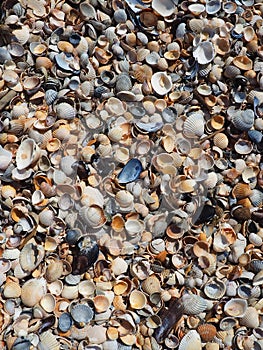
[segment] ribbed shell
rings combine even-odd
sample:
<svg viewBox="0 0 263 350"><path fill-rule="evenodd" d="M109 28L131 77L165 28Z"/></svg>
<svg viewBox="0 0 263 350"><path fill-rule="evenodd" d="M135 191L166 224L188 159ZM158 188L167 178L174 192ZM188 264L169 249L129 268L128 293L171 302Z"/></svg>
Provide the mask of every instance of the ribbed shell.
<svg viewBox="0 0 263 350"><path fill-rule="evenodd" d="M203 342L208 342L212 341L216 334L217 330L217 329L214 325L207 323L198 326L197 330Z"/></svg>
<svg viewBox="0 0 263 350"><path fill-rule="evenodd" d="M250 266L252 270L256 273L257 273L262 270L263 270L263 260L254 259L250 262Z"/></svg>
<svg viewBox="0 0 263 350"><path fill-rule="evenodd" d="M79 323L83 323L85 324L89 322L93 317L94 313L92 309L87 305L83 304L78 304L74 306L71 311L71 315L74 320L75 321Z"/></svg>
<svg viewBox="0 0 263 350"><path fill-rule="evenodd" d="M263 199L263 194L260 190L256 189L253 189L250 195L249 194L249 198L251 202L254 205L252 206L258 207L262 205Z"/></svg>
<svg viewBox="0 0 263 350"><path fill-rule="evenodd" d="M56 113L58 118L65 119L67 120L74 119L76 115L76 111L75 110L70 104L63 102L61 103L59 103L56 107Z"/></svg>
<svg viewBox="0 0 263 350"><path fill-rule="evenodd" d="M116 84L115 88L117 93L119 92L126 91L130 91L132 87L132 83L130 78L128 74L124 73L122 73L117 77Z"/></svg>
<svg viewBox="0 0 263 350"><path fill-rule="evenodd" d="M247 131L253 126L254 122L254 114L253 110L249 109L239 112L237 112L232 118L232 122L235 127L239 130L243 131Z"/></svg>
<svg viewBox="0 0 263 350"><path fill-rule="evenodd" d="M201 350L202 347L200 335L198 334L196 330L190 330L182 339L179 346L178 350Z"/></svg>
<svg viewBox="0 0 263 350"><path fill-rule="evenodd" d="M244 316L239 320L240 324L241 325L245 326L249 328L255 328L259 326L259 315L257 310L253 307L248 307L246 311Z"/></svg>
<svg viewBox="0 0 263 350"><path fill-rule="evenodd" d="M45 93L45 98L47 105L51 105L55 100L56 99L58 94L57 91L56 91L52 89L48 89Z"/></svg>
<svg viewBox="0 0 263 350"><path fill-rule="evenodd" d="M206 310L207 306L207 301L203 298L197 295L191 294L186 294L182 296L182 301L184 312L185 314L190 315L196 315Z"/></svg>
<svg viewBox="0 0 263 350"><path fill-rule="evenodd" d="M214 136L213 141L215 146L221 148L219 149L223 149L227 148L229 140L228 139L227 135L223 133L219 133Z"/></svg>
<svg viewBox="0 0 263 350"><path fill-rule="evenodd" d="M231 79L236 77L236 76L241 74L241 72L239 68L235 66L231 65L230 65L226 67L224 72L224 76Z"/></svg>
<svg viewBox="0 0 263 350"><path fill-rule="evenodd" d="M201 137L204 133L204 125L205 125L203 116L202 114L197 112L198 113L194 113L189 116L184 123L183 128L183 132L185 136L190 137Z"/></svg>

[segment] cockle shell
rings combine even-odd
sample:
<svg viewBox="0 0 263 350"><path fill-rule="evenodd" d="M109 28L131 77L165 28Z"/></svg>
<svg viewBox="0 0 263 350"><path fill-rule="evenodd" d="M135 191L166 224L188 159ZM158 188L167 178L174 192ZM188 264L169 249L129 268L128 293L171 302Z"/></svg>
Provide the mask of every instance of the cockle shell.
<svg viewBox="0 0 263 350"><path fill-rule="evenodd" d="M140 309L144 308L144 307L147 303L147 299L145 295L145 294L140 291L136 290L133 290L130 295L129 297L130 305L133 309Z"/></svg>
<svg viewBox="0 0 263 350"><path fill-rule="evenodd" d="M91 227L94 228L98 228L104 225L106 221L107 220L103 210L100 206L94 204L88 207L85 206L80 209L80 215L83 221Z"/></svg>
<svg viewBox="0 0 263 350"><path fill-rule="evenodd" d="M34 245L33 243L29 243L25 245L21 251L19 258L19 261L21 266L24 271L28 273L32 271L40 264L44 257L44 249L43 247L38 245Z"/></svg>
<svg viewBox="0 0 263 350"><path fill-rule="evenodd" d="M178 350L201 350L202 347L201 340L200 336L196 330L190 330L181 340L179 345Z"/></svg>
<svg viewBox="0 0 263 350"><path fill-rule="evenodd" d="M183 128L183 132L186 137L201 137L204 133L204 125L205 127L204 119L202 113L197 112L188 116L184 123Z"/></svg>
<svg viewBox="0 0 263 350"><path fill-rule="evenodd" d="M158 73L154 73L151 79L151 83L154 90L157 94L162 96L167 94L172 88L172 81L170 76L169 76L164 72L156 72Z"/></svg>
<svg viewBox="0 0 263 350"><path fill-rule="evenodd" d="M158 278L154 275L156 274L153 274L148 277L142 282L141 286L144 292L150 295L151 294L160 292L161 288L160 282Z"/></svg>
<svg viewBox="0 0 263 350"><path fill-rule="evenodd" d="M56 107L56 113L58 118L63 119L70 120L75 118L76 116L76 112L75 108L70 105L69 103L63 102L61 103L59 103Z"/></svg>
<svg viewBox="0 0 263 350"><path fill-rule="evenodd" d="M224 295L226 291L226 287L224 282L216 278L213 278L207 282L204 288L204 292L208 298L213 299L221 299Z"/></svg>
<svg viewBox="0 0 263 350"><path fill-rule="evenodd" d="M208 306L208 305L207 301L203 298L197 295L191 294L184 294L182 297L182 301L184 312L188 315L196 315L206 310Z"/></svg>
<svg viewBox="0 0 263 350"><path fill-rule="evenodd" d="M29 306L27 307L32 307L36 305L46 293L47 290L46 281L43 277L41 278L34 278L27 281L23 284L21 291L21 299L24 305Z"/></svg>
<svg viewBox="0 0 263 350"><path fill-rule="evenodd" d="M259 326L259 316L258 312L255 307L249 306L246 311L244 315L244 316L239 319L239 323L242 325L253 329Z"/></svg>
<svg viewBox="0 0 263 350"><path fill-rule="evenodd" d="M94 313L93 311L88 305L84 304L77 304L71 308L71 315L74 320L75 321L80 324L87 324L93 317Z"/></svg>
<svg viewBox="0 0 263 350"><path fill-rule="evenodd" d="M44 348L46 348L54 350L58 350L60 349L60 345L58 341L56 336L50 331L46 331L46 332L41 333L39 337L40 341L39 347L46 349Z"/></svg>
<svg viewBox="0 0 263 350"><path fill-rule="evenodd" d="M8 151L1 146L0 147L0 171L5 171L10 163L11 163L12 159L12 153Z"/></svg>
<svg viewBox="0 0 263 350"><path fill-rule="evenodd" d="M175 3L171 0L165 0L161 2L157 0L153 0L152 3L152 8L163 17L167 17L171 16L174 12L176 8Z"/></svg>
<svg viewBox="0 0 263 350"><path fill-rule="evenodd" d="M209 14L214 14L218 12L220 10L221 6L221 1L219 0L207 0L206 3L206 12Z"/></svg>
<svg viewBox="0 0 263 350"><path fill-rule="evenodd" d="M247 131L252 127L254 123L254 119L255 119L253 110L249 109L247 109L243 111L238 111L233 115L231 120L234 126L238 129L242 131Z"/></svg>
<svg viewBox="0 0 263 350"><path fill-rule="evenodd" d="M207 342L212 341L216 335L217 331L217 328L213 325L209 323L205 323L207 324L202 324L198 326L197 331L199 334L202 340L202 341Z"/></svg>
<svg viewBox="0 0 263 350"><path fill-rule="evenodd" d="M106 297L108 296L102 295L98 295L93 298L93 300L94 306L97 313L101 313L106 311L110 306L110 300Z"/></svg>
<svg viewBox="0 0 263 350"><path fill-rule="evenodd" d="M224 310L227 315L236 317L240 318L244 316L246 312L247 308L247 301L243 299L233 298L226 303L224 307Z"/></svg>

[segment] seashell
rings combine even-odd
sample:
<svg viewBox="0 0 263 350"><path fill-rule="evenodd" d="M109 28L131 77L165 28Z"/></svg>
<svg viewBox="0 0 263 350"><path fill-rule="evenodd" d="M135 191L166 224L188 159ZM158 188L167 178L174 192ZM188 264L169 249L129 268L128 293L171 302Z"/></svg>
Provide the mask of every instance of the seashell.
<svg viewBox="0 0 263 350"><path fill-rule="evenodd" d="M69 285L78 285L80 281L80 276L78 275L68 274L65 278L66 283Z"/></svg>
<svg viewBox="0 0 263 350"><path fill-rule="evenodd" d="M249 197L252 193L252 191L249 185L250 184L239 183L235 185L232 190L233 197L239 199L243 199Z"/></svg>
<svg viewBox="0 0 263 350"><path fill-rule="evenodd" d="M107 311L107 310L110 306L110 302L108 298L104 295L98 295L93 298L93 301L96 313L101 313Z"/></svg>
<svg viewBox="0 0 263 350"><path fill-rule="evenodd" d="M213 141L215 146L220 148L221 149L226 149L228 146L229 141L227 135L223 133L218 133L214 136Z"/></svg>
<svg viewBox="0 0 263 350"><path fill-rule="evenodd" d="M55 260L51 262L50 262L46 270L45 276L48 283L53 282L60 278L62 276L63 270L63 264L61 260Z"/></svg>
<svg viewBox="0 0 263 350"><path fill-rule="evenodd" d="M205 323L207 324L202 324L197 327L197 331L199 334L203 342L209 342L213 340L216 335L217 331L217 328L213 325L209 323Z"/></svg>
<svg viewBox="0 0 263 350"><path fill-rule="evenodd" d="M127 162L126 164L122 170L118 175L117 178L119 183L122 184L126 184L134 181L139 178L140 175L142 171L143 170L142 165L139 159L134 158Z"/></svg>
<svg viewBox="0 0 263 350"><path fill-rule="evenodd" d="M237 67L242 70L243 70L247 71L252 69L253 67L253 61L249 58L246 56L237 56L233 59L232 63Z"/></svg>
<svg viewBox="0 0 263 350"><path fill-rule="evenodd" d="M253 281L253 286L261 286L263 283L263 272L262 270L260 271L254 276Z"/></svg>
<svg viewBox="0 0 263 350"><path fill-rule="evenodd" d="M3 291L3 296L6 298L19 298L21 295L21 288L18 282L16 282L12 280L7 280L4 286Z"/></svg>
<svg viewBox="0 0 263 350"><path fill-rule="evenodd" d="M225 283L217 278L213 278L206 283L204 288L204 292L208 298L213 299L220 299L224 296L226 291L226 287Z"/></svg>
<svg viewBox="0 0 263 350"><path fill-rule="evenodd" d="M152 274L143 281L141 285L143 291L148 294L150 295L154 293L158 293L161 291L161 287L159 279L153 274Z"/></svg>
<svg viewBox="0 0 263 350"><path fill-rule="evenodd" d="M45 294L41 299L39 303L42 308L47 312L50 313L54 311L56 303L56 301L55 297L51 294Z"/></svg>
<svg viewBox="0 0 263 350"><path fill-rule="evenodd" d="M262 244L262 239L258 234L251 232L249 235L249 242L253 244L253 245L257 247L258 246L259 248Z"/></svg>
<svg viewBox="0 0 263 350"><path fill-rule="evenodd" d="M63 298L71 300L79 298L78 297L78 288L75 284L74 286L64 285L62 291L61 290L61 295Z"/></svg>
<svg viewBox="0 0 263 350"><path fill-rule="evenodd" d="M111 269L114 274L115 275L117 276L123 274L127 272L128 266L127 262L123 259L119 257L118 257L112 261L111 265Z"/></svg>
<svg viewBox="0 0 263 350"><path fill-rule="evenodd" d="M199 4L199 3L197 4L190 4L188 7L189 11L194 15L198 16L199 15L205 11L205 6L203 4Z"/></svg>
<svg viewBox="0 0 263 350"><path fill-rule="evenodd" d="M64 333L65 333L72 327L73 323L73 322L72 318L70 314L66 312L65 312L61 314L58 320L58 328Z"/></svg>
<svg viewBox="0 0 263 350"><path fill-rule="evenodd" d="M53 224L54 216L54 212L52 210L48 209L43 209L39 214L39 221L42 225L47 226L51 226L52 222Z"/></svg>
<svg viewBox="0 0 263 350"><path fill-rule="evenodd" d="M130 305L132 309L140 309L144 308L147 303L147 299L145 295L145 294L140 291L136 290L133 290L130 295L129 298Z"/></svg>
<svg viewBox="0 0 263 350"><path fill-rule="evenodd" d="M193 18L189 20L188 24L190 29L195 33L201 33L204 28L205 25L203 19L195 18Z"/></svg>
<svg viewBox="0 0 263 350"><path fill-rule="evenodd" d="M12 349L15 350L30 350L31 342L29 340L23 339L19 337L17 337L12 346Z"/></svg>
<svg viewBox="0 0 263 350"><path fill-rule="evenodd" d="M20 146L19 146L16 154L16 158L17 170L21 170L25 169L33 164L39 159L40 153L40 149L36 143L33 139L28 138L21 142Z"/></svg>
<svg viewBox="0 0 263 350"><path fill-rule="evenodd" d="M243 317L245 315L247 308L247 301L243 299L233 298L226 303L224 307L224 310L227 315L239 318Z"/></svg>
<svg viewBox="0 0 263 350"><path fill-rule="evenodd" d="M197 295L191 294L184 294L181 299L182 301L184 312L185 314L190 315L196 315L206 310L208 306L207 301L203 298Z"/></svg>
<svg viewBox="0 0 263 350"><path fill-rule="evenodd" d="M54 350L59 350L60 346L59 342L57 340L56 336L50 331L45 331L39 335L40 344L37 346L40 347L40 346L45 349L46 348Z"/></svg>
<svg viewBox="0 0 263 350"><path fill-rule="evenodd" d="M261 272L259 271L263 270L263 260L253 259L252 261L251 259L250 265L251 269L256 273Z"/></svg>
<svg viewBox="0 0 263 350"><path fill-rule="evenodd" d="M157 94L162 96L167 94L172 88L172 80L170 76L169 76L164 72L156 72L158 73L154 73L151 78L151 83L154 90Z"/></svg>
<svg viewBox="0 0 263 350"><path fill-rule="evenodd" d="M21 298L22 302L25 306L32 307L36 305L46 293L47 290L46 281L43 277L41 278L34 278L29 280L24 283L21 289Z"/></svg>
<svg viewBox="0 0 263 350"><path fill-rule="evenodd" d="M208 41L205 41L200 43L195 47L194 48L193 55L195 59L196 59L198 63L204 65L209 63L214 59L215 55L215 51L214 47L212 43Z"/></svg>
<svg viewBox="0 0 263 350"><path fill-rule="evenodd" d="M0 170L1 172L6 170L9 164L11 163L12 159L12 152L8 151L5 149L0 145Z"/></svg>
<svg viewBox="0 0 263 350"><path fill-rule="evenodd" d="M84 325L88 323L93 318L94 314L93 310L87 305L85 304L76 304L76 305L72 307L71 312L70 312L72 317L74 321L81 325Z"/></svg>
<svg viewBox="0 0 263 350"><path fill-rule="evenodd" d="M240 139L235 143L234 148L237 153L242 155L246 155L251 153L253 148L253 144L249 141Z"/></svg>
<svg viewBox="0 0 263 350"><path fill-rule="evenodd" d="M203 115L200 113L195 113L188 116L183 125L183 132L186 137L191 137L189 138L196 137L201 137L204 133L204 124L205 126Z"/></svg>
<svg viewBox="0 0 263 350"><path fill-rule="evenodd" d="M107 220L104 213L103 209L97 205L93 204L95 205L91 205L88 207L85 206L81 208L79 212L80 216L84 222L93 228L98 228L103 226Z"/></svg>
<svg viewBox="0 0 263 350"><path fill-rule="evenodd" d="M253 126L254 122L254 114L253 110L249 109L243 111L235 113L232 118L231 120L234 126L238 129L242 131L247 131Z"/></svg>
<svg viewBox="0 0 263 350"><path fill-rule="evenodd" d="M47 89L49 90L46 90L45 94L45 98L47 105L51 105L56 99L58 95L57 91L56 91L52 89Z"/></svg>
<svg viewBox="0 0 263 350"><path fill-rule="evenodd" d="M207 14L214 14L218 12L221 8L221 1L219 0L207 0L206 3L206 10Z"/></svg>
<svg viewBox="0 0 263 350"><path fill-rule="evenodd" d="M44 248L41 246L37 246L31 243L29 243L25 245L21 251L19 258L19 261L22 268L25 272L30 272L36 269L36 267L40 264L44 257Z"/></svg>
<svg viewBox="0 0 263 350"><path fill-rule="evenodd" d="M253 329L258 327L259 325L259 317L258 312L254 307L250 306L249 306L246 311L243 317L242 316L239 320L240 325L242 325L246 327L251 328Z"/></svg>
<svg viewBox="0 0 263 350"><path fill-rule="evenodd" d="M36 58L36 62L35 64L37 69L39 69L44 68L48 70L52 68L53 64L51 60L47 57L46 57L41 56Z"/></svg>
<svg viewBox="0 0 263 350"><path fill-rule="evenodd" d="M124 91L128 91L132 89L132 83L130 78L128 74L124 73L121 73L121 74L117 76L116 83L115 87L116 93Z"/></svg>
<svg viewBox="0 0 263 350"><path fill-rule="evenodd" d="M114 11L114 20L118 23L125 23L127 20L127 15L124 9L119 9L116 11Z"/></svg>
<svg viewBox="0 0 263 350"><path fill-rule="evenodd" d="M75 118L76 116L76 112L74 108L69 103L63 102L58 104L57 103L56 110L56 114L58 118L62 119L71 120Z"/></svg>
<svg viewBox="0 0 263 350"><path fill-rule="evenodd" d="M161 2L157 0L153 0L151 5L152 5L153 10L154 10L160 15L164 17L168 17L172 15L175 11L176 7L173 1L171 0L165 0L162 2Z"/></svg>
<svg viewBox="0 0 263 350"><path fill-rule="evenodd" d="M228 78L232 79L241 74L241 72L239 68L233 65L230 65L226 66L226 67L224 71L224 76Z"/></svg>
<svg viewBox="0 0 263 350"><path fill-rule="evenodd" d="M202 347L201 340L200 336L196 330L191 330L185 335L184 335L180 342L180 344L178 348L178 350L201 350Z"/></svg>
<svg viewBox="0 0 263 350"><path fill-rule="evenodd" d="M25 25L22 25L24 26L20 29L17 29L13 31L13 34L16 38L18 42L22 45L26 44L30 36L30 31L29 26Z"/></svg>

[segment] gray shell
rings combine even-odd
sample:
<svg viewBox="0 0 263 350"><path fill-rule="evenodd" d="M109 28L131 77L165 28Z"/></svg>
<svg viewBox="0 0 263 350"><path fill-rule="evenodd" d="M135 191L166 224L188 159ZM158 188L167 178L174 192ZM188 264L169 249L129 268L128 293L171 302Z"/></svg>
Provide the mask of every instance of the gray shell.
<svg viewBox="0 0 263 350"><path fill-rule="evenodd" d="M196 315L206 310L207 308L207 301L203 298L197 295L191 294L186 294L182 296L182 301L184 312L185 314L190 315Z"/></svg>
<svg viewBox="0 0 263 350"><path fill-rule="evenodd" d="M56 99L58 94L57 91L53 90L54 89L50 89L46 91L45 94L45 98L47 105L51 105L55 100Z"/></svg>
<svg viewBox="0 0 263 350"><path fill-rule="evenodd" d="M116 93L124 91L128 91L131 90L132 86L132 83L130 78L128 74L124 73L122 73L117 77L116 84Z"/></svg>
<svg viewBox="0 0 263 350"><path fill-rule="evenodd" d="M247 131L252 128L252 127L254 124L254 113L252 109L246 109L248 110L240 111L239 111L233 115L232 120L233 125L239 130L243 131Z"/></svg>
<svg viewBox="0 0 263 350"><path fill-rule="evenodd" d="M83 304L78 304L74 306L71 311L71 315L75 322L79 323L83 323L87 324L93 317L94 313L92 309L87 305Z"/></svg>

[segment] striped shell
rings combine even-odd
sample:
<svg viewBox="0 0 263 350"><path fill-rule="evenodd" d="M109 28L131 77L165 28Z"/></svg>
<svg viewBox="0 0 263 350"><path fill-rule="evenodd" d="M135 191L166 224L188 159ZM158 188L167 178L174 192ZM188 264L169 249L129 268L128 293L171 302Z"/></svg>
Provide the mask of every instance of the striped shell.
<svg viewBox="0 0 263 350"><path fill-rule="evenodd" d="M76 115L76 111L75 110L69 103L63 102L61 103L59 103L56 107L56 113L58 118L69 120L74 119Z"/></svg>
<svg viewBox="0 0 263 350"><path fill-rule="evenodd" d="M45 93L45 98L47 105L51 105L55 100L56 99L58 94L57 91L56 91L52 89L48 89Z"/></svg>
<svg viewBox="0 0 263 350"><path fill-rule="evenodd" d="M235 66L231 65L230 65L226 67L224 72L224 76L231 79L235 78L236 76L241 74L241 72L239 68Z"/></svg>
<svg viewBox="0 0 263 350"><path fill-rule="evenodd" d="M247 131L253 126L254 122L254 114L253 110L249 109L246 110L237 112L233 115L232 120L233 125L239 130L243 131Z"/></svg>
<svg viewBox="0 0 263 350"><path fill-rule="evenodd" d="M184 294L182 297L182 301L184 312L185 314L190 315L196 315L206 310L208 305L206 300L203 298L197 295L191 294Z"/></svg>
<svg viewBox="0 0 263 350"><path fill-rule="evenodd" d="M255 328L259 326L259 316L258 312L254 307L250 306L251 307L248 307L243 317L239 319L240 325L241 325L245 326L249 328Z"/></svg>
<svg viewBox="0 0 263 350"><path fill-rule="evenodd" d="M187 118L184 123L183 128L183 132L186 137L201 137L204 133L204 127L205 125L203 116L201 113L197 112L198 113L194 113L187 117Z"/></svg>
<svg viewBox="0 0 263 350"><path fill-rule="evenodd" d="M213 141L215 146L221 148L219 149L223 149L227 148L229 141L227 135L223 133L219 133L214 136Z"/></svg>
<svg viewBox="0 0 263 350"><path fill-rule="evenodd" d="M178 350L201 350L202 346L201 342L201 338L197 331L195 330L190 330L181 340Z"/></svg>

